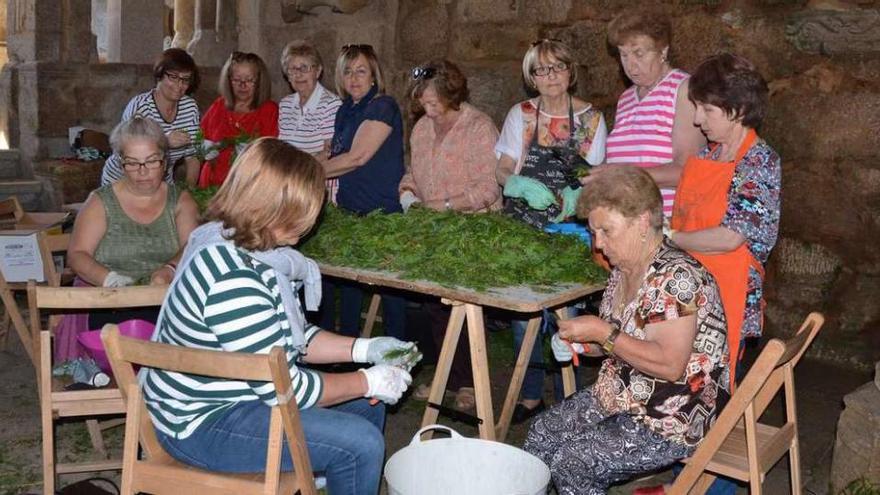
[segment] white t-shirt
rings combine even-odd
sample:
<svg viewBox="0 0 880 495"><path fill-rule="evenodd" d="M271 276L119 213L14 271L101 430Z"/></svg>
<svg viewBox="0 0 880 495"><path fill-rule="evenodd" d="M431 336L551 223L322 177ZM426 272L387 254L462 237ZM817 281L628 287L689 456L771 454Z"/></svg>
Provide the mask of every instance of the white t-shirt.
<svg viewBox="0 0 880 495"><path fill-rule="evenodd" d="M495 151L498 158L503 154L509 156L517 162L516 172L518 173L522 163L522 155L530 142L534 131L534 122L537 109L537 98L518 103L511 108L506 117ZM591 165L602 164L605 158L605 145L608 133L604 118L600 111L589 105L585 108L574 112L574 136L578 153ZM567 146L569 138L568 127L569 115L552 115L542 110L540 122L541 129L538 135L538 144L544 146Z"/></svg>

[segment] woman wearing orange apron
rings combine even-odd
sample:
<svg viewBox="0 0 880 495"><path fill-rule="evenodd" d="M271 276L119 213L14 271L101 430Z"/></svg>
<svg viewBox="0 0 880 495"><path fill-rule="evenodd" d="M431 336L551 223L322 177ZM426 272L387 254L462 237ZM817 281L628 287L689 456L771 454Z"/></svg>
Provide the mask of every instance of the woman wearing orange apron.
<svg viewBox="0 0 880 495"><path fill-rule="evenodd" d="M711 144L685 163L676 195L669 237L703 264L716 279L719 286L727 321L731 363L731 384L734 383L736 362L741 355L741 343L745 337L760 337L763 323L763 267L777 239L780 211L781 166L779 156L755 131L764 117L768 95L766 82L749 61L731 54L722 54L704 61L691 78L688 97L696 104L695 121Z"/></svg>

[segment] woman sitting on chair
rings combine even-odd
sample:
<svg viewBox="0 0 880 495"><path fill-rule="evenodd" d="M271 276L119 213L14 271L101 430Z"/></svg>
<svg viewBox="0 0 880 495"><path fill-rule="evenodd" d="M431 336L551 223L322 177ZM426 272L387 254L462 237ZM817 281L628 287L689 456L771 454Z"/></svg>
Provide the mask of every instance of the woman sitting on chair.
<svg viewBox="0 0 880 495"><path fill-rule="evenodd" d="M197 224L198 210L195 202L188 192L179 190L164 180L167 164L168 140L160 125L151 119L137 116L119 124L112 133L110 141L122 172L120 179L93 192L76 218L68 252L69 264L81 282L90 285L108 287L170 283L174 275L180 250ZM97 329L108 323L117 323L129 319L139 318L155 321L156 311L152 308L145 311L103 311L90 313L88 328Z"/></svg>
<svg viewBox="0 0 880 495"><path fill-rule="evenodd" d="M724 312L715 279L694 259L662 235L663 212L660 191L648 173L638 168L616 168L599 175L584 187L576 210L580 217L587 217L597 245L614 266L597 316L587 315L559 322L559 331L551 341L557 361L571 360L573 351L606 356L595 385L577 393L535 418L524 447L549 465L558 494L605 494L609 486L638 474L660 468L691 455L729 398L728 353Z"/></svg>
<svg viewBox="0 0 880 495"><path fill-rule="evenodd" d="M206 210L207 223L193 231L161 312L154 341L204 349L265 354L278 345L285 349L310 459L314 470L325 473L330 493L375 494L378 490L384 454L384 405L371 406L364 396L395 404L412 381L408 371L420 357L414 345L389 337L357 339L334 334L306 323L293 283L303 282L307 309L316 309L320 301L320 274L316 263L292 249L314 224L323 204L325 178L322 167L312 156L276 139L260 138L237 159L229 175ZM222 472L259 472L265 470L270 410L276 399L272 383L233 381L148 369L140 374L145 399L160 442L170 455L187 464ZM371 367L348 373L323 373L299 367L300 361L314 364L345 362L374 363ZM291 471L293 463L286 446L281 468Z"/></svg>

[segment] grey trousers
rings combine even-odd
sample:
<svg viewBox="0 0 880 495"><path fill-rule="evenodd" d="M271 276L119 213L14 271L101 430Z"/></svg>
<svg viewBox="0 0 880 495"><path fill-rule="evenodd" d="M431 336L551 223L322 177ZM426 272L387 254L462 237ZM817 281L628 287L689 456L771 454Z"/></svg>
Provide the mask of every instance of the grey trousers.
<svg viewBox="0 0 880 495"><path fill-rule="evenodd" d="M536 417L530 428L524 449L543 460L550 468L552 480L559 495L596 495L605 494L611 485L666 466L692 454L693 448L668 440L634 420L631 415L623 414L608 415L599 407L590 387L579 392Z"/></svg>

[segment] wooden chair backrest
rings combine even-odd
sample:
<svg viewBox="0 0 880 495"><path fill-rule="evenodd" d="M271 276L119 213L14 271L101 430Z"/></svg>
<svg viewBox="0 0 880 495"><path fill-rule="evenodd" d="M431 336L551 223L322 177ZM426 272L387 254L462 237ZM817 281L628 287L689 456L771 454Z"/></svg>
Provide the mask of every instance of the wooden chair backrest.
<svg viewBox="0 0 880 495"><path fill-rule="evenodd" d="M794 399L793 368L799 361L824 324L824 316L815 312L808 315L795 336L785 341L778 339L771 339L765 347L698 448L688 461L686 467L679 475L668 493L673 494L687 494L697 481L714 455L737 424L745 419L747 429L752 428L784 384L786 388L786 401ZM793 410L794 404L786 404L787 408ZM796 421L796 417L788 416L789 421Z"/></svg>
<svg viewBox="0 0 880 495"><path fill-rule="evenodd" d="M273 408L267 457L266 485L277 487L279 482L282 451L281 433L286 434L298 484L304 493L314 493L314 482L297 404L295 400L286 357L283 347L274 347L268 355L201 350L140 340L121 336L116 325L107 325L102 331L102 338L118 384L125 400L129 400L135 395L140 396L139 387L134 369L136 365L183 373L239 380L273 382L278 400L278 406ZM146 411L145 403L141 399L140 404L128 404L129 408L137 406L140 410L139 434L141 445L149 458L167 462L170 458L159 443L151 420Z"/></svg>

